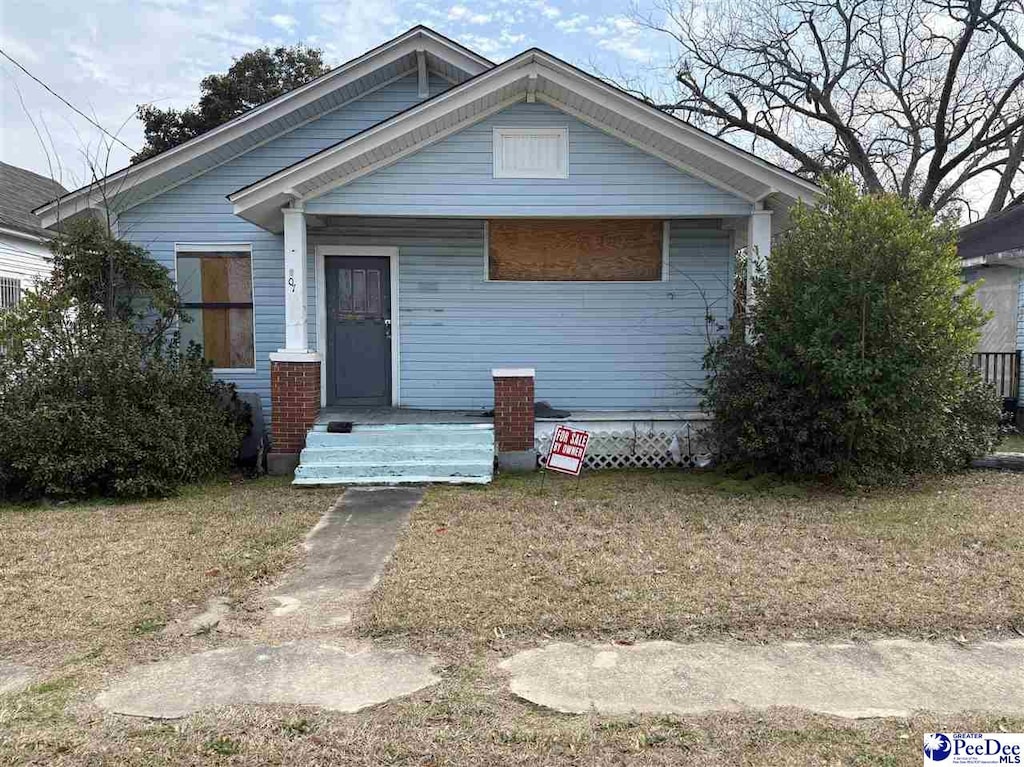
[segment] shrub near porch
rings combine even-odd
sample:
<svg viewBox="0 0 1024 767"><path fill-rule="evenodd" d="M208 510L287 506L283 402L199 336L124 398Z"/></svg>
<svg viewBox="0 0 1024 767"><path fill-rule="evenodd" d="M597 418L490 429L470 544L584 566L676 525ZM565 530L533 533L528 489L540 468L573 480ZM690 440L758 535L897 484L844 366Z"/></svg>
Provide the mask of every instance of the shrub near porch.
<svg viewBox="0 0 1024 767"><path fill-rule="evenodd" d="M373 635L409 634L427 646L555 636L617 638L850 638L884 635L976 637L1024 626L1024 475L984 473L963 475L906 488L851 495L765 481L741 482L716 475L608 472L585 477L577 492L575 480L504 479L482 490L433 488L412 519L409 531L372 599L363 629Z"/></svg>

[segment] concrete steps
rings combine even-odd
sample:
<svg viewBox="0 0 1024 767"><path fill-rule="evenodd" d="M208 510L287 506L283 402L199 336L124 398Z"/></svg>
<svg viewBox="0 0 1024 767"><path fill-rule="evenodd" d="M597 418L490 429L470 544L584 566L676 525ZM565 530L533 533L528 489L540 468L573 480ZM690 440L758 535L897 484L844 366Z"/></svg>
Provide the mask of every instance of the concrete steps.
<svg viewBox="0 0 1024 767"><path fill-rule="evenodd" d="M493 426L489 424L454 424L413 424L355 425L350 433L328 433L325 424L317 424L309 433L292 483L298 485L449 483L483 484L492 481L494 450Z"/></svg>

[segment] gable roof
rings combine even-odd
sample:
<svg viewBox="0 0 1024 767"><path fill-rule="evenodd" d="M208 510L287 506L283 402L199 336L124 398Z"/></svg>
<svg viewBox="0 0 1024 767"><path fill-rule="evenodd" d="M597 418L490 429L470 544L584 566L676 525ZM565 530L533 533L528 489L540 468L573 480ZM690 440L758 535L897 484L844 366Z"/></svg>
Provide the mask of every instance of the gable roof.
<svg viewBox="0 0 1024 767"><path fill-rule="evenodd" d="M54 180L29 171L0 161L0 227L36 237L51 237L52 233L42 227L39 219L32 213L33 209L67 191Z"/></svg>
<svg viewBox="0 0 1024 767"><path fill-rule="evenodd" d="M394 162L523 99L542 101L653 155L684 171L754 204L773 196L786 205L798 199L816 199L822 191L816 185L664 112L539 49L531 49L382 122L228 195L236 214L272 231L280 231L281 207L314 198Z"/></svg>
<svg viewBox="0 0 1024 767"><path fill-rule="evenodd" d="M424 26L418 26L339 66L319 77L184 143L56 199L51 194L35 212L47 228L56 225L60 220L103 205L103 189L116 200L118 209L123 210L215 167L327 111L338 107L418 70L421 55L428 70L456 84L493 67L493 63L465 47Z"/></svg>

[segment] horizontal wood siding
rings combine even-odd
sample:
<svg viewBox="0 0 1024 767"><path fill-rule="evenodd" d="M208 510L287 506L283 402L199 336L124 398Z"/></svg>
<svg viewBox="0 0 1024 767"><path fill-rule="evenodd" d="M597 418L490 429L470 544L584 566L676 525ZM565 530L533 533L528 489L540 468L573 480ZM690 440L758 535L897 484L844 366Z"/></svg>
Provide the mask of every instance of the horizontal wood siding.
<svg viewBox="0 0 1024 767"><path fill-rule="evenodd" d="M38 279L48 276L51 270L51 255L49 243L21 237L15 234L0 233L0 276L15 277L21 280L23 289L27 289Z"/></svg>
<svg viewBox="0 0 1024 767"><path fill-rule="evenodd" d="M546 104L518 103L398 162L307 203L310 212L340 212L371 215L533 216L692 216L747 215L751 209L750 204L574 118ZM569 179L493 179L492 131L494 127L569 127Z"/></svg>
<svg viewBox="0 0 1024 767"><path fill-rule="evenodd" d="M124 237L149 249L153 256L173 272L175 243L248 243L252 245L256 369L228 371L220 376L237 384L242 390L260 393L266 409L270 409L270 371L269 354L284 346L284 286L283 237L272 234L234 215L225 195L377 123L419 102L415 74L386 86L358 100L325 115L121 214L118 221L119 230ZM312 250L309 257L310 343L315 345L315 279ZM450 87L444 79L431 75L431 96Z"/></svg>
<svg viewBox="0 0 1024 767"><path fill-rule="evenodd" d="M495 367L535 367L537 398L557 406L581 409L696 409L700 398L693 388L703 383L701 362L705 347L705 293L713 312L722 320L730 314L730 234L705 223L673 221L670 232L669 281L645 283L539 283L487 282L484 278L484 228L482 220L377 219L348 221L313 240L325 244L392 245L400 248L400 331L401 398L403 406L427 408L490 408L494 402L490 370Z"/></svg>

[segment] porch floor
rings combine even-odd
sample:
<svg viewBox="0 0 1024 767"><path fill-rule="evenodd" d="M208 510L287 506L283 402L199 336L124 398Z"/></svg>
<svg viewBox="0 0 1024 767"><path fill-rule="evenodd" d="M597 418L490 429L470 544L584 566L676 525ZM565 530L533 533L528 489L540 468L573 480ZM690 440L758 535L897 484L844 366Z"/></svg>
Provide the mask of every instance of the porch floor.
<svg viewBox="0 0 1024 767"><path fill-rule="evenodd" d="M449 410L432 410L403 408L364 406L330 406L321 409L313 427L323 426L332 421L350 422L359 425L430 424L489 424L493 422L493 417L483 415L481 411Z"/></svg>

